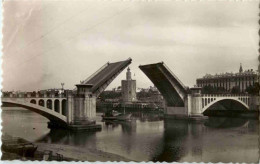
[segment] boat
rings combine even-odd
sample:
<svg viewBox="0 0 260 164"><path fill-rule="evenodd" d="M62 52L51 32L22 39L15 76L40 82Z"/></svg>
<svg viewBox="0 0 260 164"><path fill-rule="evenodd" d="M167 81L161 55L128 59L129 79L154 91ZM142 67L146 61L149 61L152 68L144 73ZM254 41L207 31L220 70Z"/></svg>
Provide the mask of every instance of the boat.
<svg viewBox="0 0 260 164"><path fill-rule="evenodd" d="M130 120L132 115L131 113L123 114L118 112L114 110L107 112L103 115L102 116L103 120L117 120L121 121Z"/></svg>
<svg viewBox="0 0 260 164"><path fill-rule="evenodd" d="M2 151L7 152L14 153L24 157L33 157L36 150L37 150L37 146L34 145L34 144L20 138L14 138L14 137L10 139L3 139L2 147Z"/></svg>

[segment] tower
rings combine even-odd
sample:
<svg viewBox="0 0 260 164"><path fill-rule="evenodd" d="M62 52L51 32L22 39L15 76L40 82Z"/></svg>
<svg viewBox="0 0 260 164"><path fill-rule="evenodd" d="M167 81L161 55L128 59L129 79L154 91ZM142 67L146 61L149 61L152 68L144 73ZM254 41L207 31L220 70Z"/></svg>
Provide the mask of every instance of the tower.
<svg viewBox="0 0 260 164"><path fill-rule="evenodd" d="M134 101L136 101L136 80L132 80L131 75L130 68L128 67L126 74L126 80L122 80L121 82L122 90L122 101L125 103L130 103Z"/></svg>
<svg viewBox="0 0 260 164"><path fill-rule="evenodd" d="M131 77L131 75L130 68L128 67L126 75L126 79L128 80L132 80Z"/></svg>
<svg viewBox="0 0 260 164"><path fill-rule="evenodd" d="M242 64L240 63L239 73L242 73L243 71Z"/></svg>

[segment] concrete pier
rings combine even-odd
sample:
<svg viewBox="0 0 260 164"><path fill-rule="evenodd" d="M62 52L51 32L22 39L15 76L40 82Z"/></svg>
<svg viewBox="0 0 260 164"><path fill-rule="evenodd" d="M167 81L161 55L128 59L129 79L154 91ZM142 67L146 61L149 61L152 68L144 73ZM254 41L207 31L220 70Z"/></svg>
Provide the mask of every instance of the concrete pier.
<svg viewBox="0 0 260 164"><path fill-rule="evenodd" d="M69 95L68 108L69 113L71 113L71 118L67 121L69 121L68 128L74 130L92 130L101 129L101 125L96 124L96 121L94 120L96 116L96 98L92 93L90 90L91 89L93 85L91 84L77 84L77 92L72 95Z"/></svg>

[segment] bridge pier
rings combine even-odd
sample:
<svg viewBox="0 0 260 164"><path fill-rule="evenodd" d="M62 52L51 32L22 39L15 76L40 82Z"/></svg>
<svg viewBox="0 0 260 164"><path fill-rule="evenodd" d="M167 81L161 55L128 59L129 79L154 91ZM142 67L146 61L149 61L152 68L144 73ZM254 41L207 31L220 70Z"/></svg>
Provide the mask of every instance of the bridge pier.
<svg viewBox="0 0 260 164"><path fill-rule="evenodd" d="M93 119L96 117L96 95L95 97L89 89L93 86L89 84L78 84L77 87L77 93L72 95L70 94L68 95L67 108L68 114L67 116L68 128L72 130L100 130L102 126L95 123L97 122Z"/></svg>
<svg viewBox="0 0 260 164"><path fill-rule="evenodd" d="M180 119L194 121L203 121L208 119L208 117L203 115L204 114L200 113L190 112L192 111L189 106L181 107L169 107L167 106L165 110L166 110L165 113L165 118L170 119Z"/></svg>
<svg viewBox="0 0 260 164"><path fill-rule="evenodd" d="M72 124L72 109L74 105L73 103L74 103L72 99L72 95L70 93L67 98L67 122L68 124Z"/></svg>
<svg viewBox="0 0 260 164"><path fill-rule="evenodd" d="M207 119L208 119L208 117L203 115L202 110L202 101L200 88L191 88L191 94L187 94L187 95L184 99L184 106L180 107L171 107L167 106L166 108L165 115L166 118L185 119L193 121L203 121Z"/></svg>
<svg viewBox="0 0 260 164"><path fill-rule="evenodd" d="M249 100L249 102L248 103L251 110L256 110L256 111L260 110L260 96L252 96Z"/></svg>
<svg viewBox="0 0 260 164"><path fill-rule="evenodd" d="M62 114L62 101L59 101L59 113Z"/></svg>
<svg viewBox="0 0 260 164"><path fill-rule="evenodd" d="M55 103L56 102L52 101L52 109L50 110L55 110Z"/></svg>

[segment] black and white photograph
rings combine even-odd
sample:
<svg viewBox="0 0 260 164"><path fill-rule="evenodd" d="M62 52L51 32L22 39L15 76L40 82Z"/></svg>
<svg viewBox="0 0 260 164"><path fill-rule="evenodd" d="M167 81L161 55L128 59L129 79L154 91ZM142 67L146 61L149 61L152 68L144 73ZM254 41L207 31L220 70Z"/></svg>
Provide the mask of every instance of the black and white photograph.
<svg viewBox="0 0 260 164"><path fill-rule="evenodd" d="M108 0L104 1L86 0L2 0L2 33L1 74L1 161L37 161L132 162L165 162L190 163L195 162L210 163L259 163L260 101L260 58L259 39L260 1L256 0L134 0Z"/></svg>

